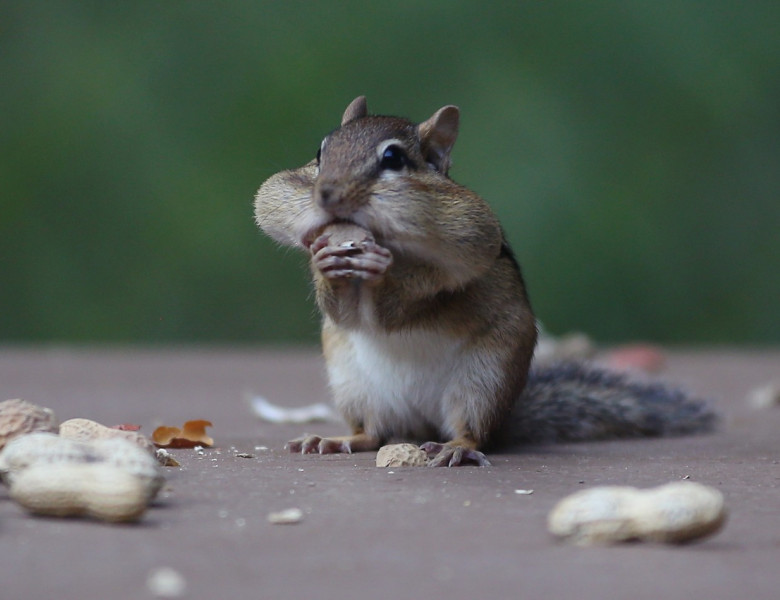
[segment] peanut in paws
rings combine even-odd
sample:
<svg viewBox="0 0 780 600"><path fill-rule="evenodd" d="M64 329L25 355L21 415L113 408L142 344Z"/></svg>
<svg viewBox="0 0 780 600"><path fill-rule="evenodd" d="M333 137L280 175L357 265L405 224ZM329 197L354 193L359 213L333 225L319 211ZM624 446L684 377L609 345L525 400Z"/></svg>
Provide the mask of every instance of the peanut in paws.
<svg viewBox="0 0 780 600"><path fill-rule="evenodd" d="M326 226L320 235L312 244L310 249L314 266L327 279L353 279L370 281L380 279L392 263L392 255L388 250L376 244L373 235L368 231L356 225L348 223L336 223Z"/></svg>

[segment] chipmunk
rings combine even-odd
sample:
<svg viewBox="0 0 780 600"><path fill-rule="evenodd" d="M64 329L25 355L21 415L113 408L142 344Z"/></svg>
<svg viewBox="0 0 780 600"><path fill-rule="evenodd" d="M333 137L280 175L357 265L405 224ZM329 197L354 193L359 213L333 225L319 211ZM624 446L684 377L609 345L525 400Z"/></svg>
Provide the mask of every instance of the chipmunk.
<svg viewBox="0 0 780 600"><path fill-rule="evenodd" d="M449 104L419 124L403 118L369 115L362 95L347 106L339 127L324 138L314 160L297 169L278 172L262 184L255 197L255 221L261 229L279 243L303 249L310 254L317 303L322 314L322 343L333 401L353 432L343 437L306 436L288 442L291 452L324 453L371 451L392 440L416 440L429 455L431 466L490 465L482 450L523 441L571 440L688 433L710 429L715 418L702 401L660 384L638 384L614 373L583 365L565 364L530 370L538 331L520 268L494 213L479 195L449 179L450 156L458 134L459 109Z"/></svg>

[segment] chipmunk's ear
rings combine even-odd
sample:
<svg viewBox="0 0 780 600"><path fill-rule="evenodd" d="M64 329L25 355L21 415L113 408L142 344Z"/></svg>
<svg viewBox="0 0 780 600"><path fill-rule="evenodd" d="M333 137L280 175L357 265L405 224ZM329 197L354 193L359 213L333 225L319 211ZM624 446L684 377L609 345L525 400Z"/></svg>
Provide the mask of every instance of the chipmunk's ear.
<svg viewBox="0 0 780 600"><path fill-rule="evenodd" d="M359 96L350 103L344 112L341 123L342 126L348 122L358 118L364 117L368 115L367 109L366 96Z"/></svg>
<svg viewBox="0 0 780 600"><path fill-rule="evenodd" d="M443 174L447 174L450 163L450 154L458 135L459 117L459 110L457 106L449 105L440 109L431 117L418 125L418 132L424 157L426 161L432 165Z"/></svg>

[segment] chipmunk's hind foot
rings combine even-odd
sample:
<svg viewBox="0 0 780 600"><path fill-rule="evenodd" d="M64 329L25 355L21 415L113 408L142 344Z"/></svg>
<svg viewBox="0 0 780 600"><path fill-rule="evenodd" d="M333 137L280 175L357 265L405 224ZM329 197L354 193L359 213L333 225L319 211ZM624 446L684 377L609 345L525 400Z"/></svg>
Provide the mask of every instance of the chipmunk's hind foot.
<svg viewBox="0 0 780 600"><path fill-rule="evenodd" d="M419 446L428 454L430 461L428 466L435 467L439 467L444 466L449 467L469 465L484 466L491 466L491 464L484 454L478 450L459 445L444 444L433 442L427 442Z"/></svg>

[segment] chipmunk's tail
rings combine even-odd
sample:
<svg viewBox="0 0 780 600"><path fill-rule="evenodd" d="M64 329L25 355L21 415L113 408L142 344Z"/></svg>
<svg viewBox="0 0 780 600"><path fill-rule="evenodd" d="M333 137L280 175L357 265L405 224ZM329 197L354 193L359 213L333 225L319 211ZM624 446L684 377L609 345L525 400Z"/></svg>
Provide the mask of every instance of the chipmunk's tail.
<svg viewBox="0 0 780 600"><path fill-rule="evenodd" d="M619 373L581 364L564 363L536 368L531 371L526 388L514 409L508 433L511 442L539 442L593 440L634 437L671 436L711 431L717 422L717 417L708 407L705 401L666 384L641 382Z"/></svg>

